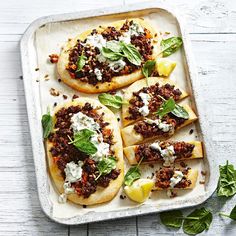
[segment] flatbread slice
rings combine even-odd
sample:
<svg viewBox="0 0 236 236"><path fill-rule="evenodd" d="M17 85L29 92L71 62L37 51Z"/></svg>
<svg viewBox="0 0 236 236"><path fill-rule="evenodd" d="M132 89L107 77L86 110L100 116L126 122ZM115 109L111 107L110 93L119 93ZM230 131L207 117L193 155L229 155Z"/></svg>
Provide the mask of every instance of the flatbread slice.
<svg viewBox="0 0 236 236"><path fill-rule="evenodd" d="M66 103L56 109L53 116L54 124L56 123L58 111L74 106L79 106L83 107L88 102L96 111L100 115L104 112L103 118L104 122L108 122L110 124L106 127L106 131L111 131L113 136L112 141L114 144L111 145L111 149L112 149L114 153L113 155L116 159L116 169L120 171L119 175L116 179L112 179L107 187L103 187L97 186L96 191L86 198L82 196L75 193L68 194L68 199L73 202L77 204L86 205L92 205L109 201L116 195L120 188L122 184L124 176L124 166L122 148L122 142L120 134L119 127L117 120L112 112L107 108L94 99L86 98L78 98L71 102ZM52 147L54 147L54 144L49 137L46 141L46 145L48 164L50 173L53 180L59 193L64 193L64 189L63 186L66 178L62 176L61 171L58 167L57 162L59 157L52 155ZM57 130L54 126L53 133Z"/></svg>
<svg viewBox="0 0 236 236"><path fill-rule="evenodd" d="M184 157L179 156L181 157L175 159L175 162L180 161L195 159L199 158L203 158L203 155L202 142L198 141L189 141L184 143L195 145L191 153L191 156L187 157L183 156ZM134 165L138 164L136 153L137 150L140 145L134 145L132 146L126 147L122 150L124 150L124 153L130 165ZM139 164L147 164L159 162L163 162L164 161L160 159L152 161L145 161L145 159L143 159L143 161Z"/></svg>
<svg viewBox="0 0 236 236"><path fill-rule="evenodd" d="M165 134L166 135L160 135L144 138L141 134L136 132L134 128L134 125L130 125L122 129L121 128L121 133L123 140L125 146L129 146L149 141L157 138L162 139L166 139L170 137L174 134L175 131L178 130L197 120L197 117L193 111L188 105L185 105L183 106L188 113L189 115L189 119L185 120L181 125L177 126L175 130L173 130L174 132L170 132Z"/></svg>
<svg viewBox="0 0 236 236"><path fill-rule="evenodd" d="M160 77L148 77L150 78L146 79L139 80L134 83L128 87L125 91L124 96L123 95L124 100L129 102L134 96L133 95L134 92L137 92L144 88L149 88L149 87L154 85L157 83L159 83L159 87L160 87L167 84L171 85L175 85L174 86L175 91L176 89L180 90L181 94L177 100L178 101L182 100L183 99L188 96L187 92L180 88L179 87L179 86L169 79ZM129 109L132 105L129 103L130 104L126 104L122 105L122 117L123 125L126 126L139 120L143 118L143 116L139 116L138 119L131 119ZM162 94L155 93L156 94L152 97L154 98L159 97L157 96Z"/></svg>
<svg viewBox="0 0 236 236"><path fill-rule="evenodd" d="M122 72L117 72L116 75L112 76L111 80L102 82L104 73L98 82L98 76L93 84L86 82L86 79L83 78L82 80L77 78L75 80L75 73L71 73L68 69L69 57L71 51L76 44L78 40L83 41L91 34L92 30L87 30L66 43L59 57L59 60L57 64L57 69L60 77L64 83L78 91L91 94L105 92L117 89L126 86L143 77L140 66L136 69L129 73L129 68L124 67L124 70L119 70ZM148 36L151 41L151 45L153 46L152 53L149 59L154 59L158 56L161 57L160 42L161 41L159 33L151 27L148 21L140 18L135 18L133 19L128 19L128 22L132 21L142 27L148 30ZM117 31L125 24L126 20L121 20L119 21L113 22L96 28L97 33L101 35L102 32L108 27L114 27ZM94 68L89 73L88 77L92 73L96 74ZM95 56L92 55L92 58L95 59ZM74 64L73 67L77 67ZM76 70L76 68L73 69Z"/></svg>

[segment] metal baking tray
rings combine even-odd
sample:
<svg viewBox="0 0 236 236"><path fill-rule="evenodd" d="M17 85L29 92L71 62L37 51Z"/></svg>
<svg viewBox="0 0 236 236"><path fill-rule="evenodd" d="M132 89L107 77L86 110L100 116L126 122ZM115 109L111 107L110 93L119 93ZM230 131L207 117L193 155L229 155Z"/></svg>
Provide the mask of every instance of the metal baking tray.
<svg viewBox="0 0 236 236"><path fill-rule="evenodd" d="M208 122L204 117L204 104L203 99L199 97L197 92L200 88L191 53L191 48L187 33L183 27L182 19L178 17L176 13L168 8L155 2L146 3L79 12L49 16L40 18L33 22L28 28L22 38L21 43L21 55L24 84L31 138L39 198L43 210L48 217L57 222L64 224L72 225L145 214L193 206L204 202L210 197L216 188L217 182L216 164L214 158L214 150L211 138L211 134L208 133ZM94 27L100 24L110 22L129 17L141 17L148 18L154 26L162 30L170 30L173 34L181 36L183 40L183 49L173 55L178 64L171 79L176 80L179 85L190 93L190 98L184 101L190 103L193 108L199 117L198 121L179 132L175 139L197 139L203 141L204 145L204 160L193 161L189 162L190 167L193 165L200 170L208 171L204 185L197 184L196 188L189 192L180 193L178 197L171 199L166 198L162 193L157 193L149 200L143 204L135 204L128 200L122 201L119 197L122 191L110 202L91 207L84 208L69 202L65 204L59 204L57 201L58 194L51 181L48 171L45 151L42 136L41 117L49 104L64 102L61 97L53 97L49 95L50 86L56 88L71 97L75 92L62 83L57 83L57 75L55 70L55 66L47 62L48 55L52 53L59 53L61 46L67 39L72 37L88 28ZM195 134L190 137L189 130L191 128L195 129ZM49 75L50 80L45 82L43 78L45 74ZM39 71L34 69L39 67Z"/></svg>

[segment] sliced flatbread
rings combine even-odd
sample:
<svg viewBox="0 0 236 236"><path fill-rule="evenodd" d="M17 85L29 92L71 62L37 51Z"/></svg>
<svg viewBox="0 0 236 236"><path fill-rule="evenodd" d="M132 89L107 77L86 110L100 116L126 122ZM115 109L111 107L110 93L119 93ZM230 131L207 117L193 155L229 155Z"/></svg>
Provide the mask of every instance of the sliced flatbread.
<svg viewBox="0 0 236 236"><path fill-rule="evenodd" d="M124 176L124 165L122 147L122 142L120 134L119 127L117 120L112 112L107 108L97 101L93 99L87 98L78 98L71 102L66 103L62 106L56 109L53 117L54 121L56 120L55 113L63 107L66 108L75 105L73 106L79 105L83 106L86 102L90 103L94 107L102 107L96 111L100 114L104 111L104 115L103 117L104 121L109 123L107 127L113 130L113 139L114 145L111 146L114 151L114 155L117 159L116 168L120 170L120 174L115 180L111 180L109 186L105 188L99 187L98 186L96 192L92 194L87 198L85 198L76 194L69 194L68 197L69 200L77 204L86 205L92 205L109 201L116 195L120 188L122 184ZM64 192L63 183L64 185L64 179L61 174L61 172L58 167L51 154L50 150L53 145L53 143L48 140L46 142L47 155L50 173L55 184L59 192L62 193Z"/></svg>
<svg viewBox="0 0 236 236"><path fill-rule="evenodd" d="M166 139L170 137L171 135L172 134L168 134L168 136L154 136L150 138L144 138L141 134L137 133L134 129L134 125L130 125L126 127L122 129L121 128L121 132L123 140L125 146L130 146L132 145L141 143L158 138L161 139ZM193 111L188 105L185 105L183 106L188 113L189 115L189 119L184 121L184 123L177 127L175 131L193 122L197 119L197 117Z"/></svg>
<svg viewBox="0 0 236 236"><path fill-rule="evenodd" d="M195 159L199 158L203 158L203 155L202 142L198 141L189 141L185 143L189 143L195 145L191 156L187 158L178 158L174 161L181 161ZM138 147L138 145L134 145L132 146L126 147L122 150L124 150L124 153L130 165L134 165L138 164L138 163L135 156L135 152ZM157 161L151 162L146 162L144 161L140 163L143 164L148 164L156 162Z"/></svg>
<svg viewBox="0 0 236 236"><path fill-rule="evenodd" d="M91 30L87 30L66 43L59 57L59 60L57 64L57 69L60 77L64 83L78 91L91 94L105 92L117 89L128 85L144 77L140 69L130 74L118 76L112 78L111 82L98 82L95 86L91 84L82 81L78 79L73 79L70 75L66 67L68 63L68 58L70 51L76 43L78 39L85 40L88 35L93 31ZM152 42L153 48L153 52L152 59L155 59L158 55L161 56L160 51L161 53L160 46L160 37L159 33L152 28L148 21L140 18L136 18L127 20L132 20L136 23L149 30L154 39ZM106 27L111 26L115 27L116 29L120 29L125 22L125 20L121 20L96 28L98 33L101 33Z"/></svg>
<svg viewBox="0 0 236 236"><path fill-rule="evenodd" d="M133 93L138 91L147 86L148 83L148 87L157 83L159 83L161 86L166 84L175 85L175 89L177 89L178 88L182 93L179 100L180 100L188 96L187 92L179 88L179 86L169 79L167 79L160 77L148 77L150 78L146 79L139 80L134 83L128 87L125 91L124 96L123 95L124 100L129 102L132 98L133 97ZM126 126L137 121L138 120L134 120L126 119L126 118L130 116L129 111L130 104L125 104L123 105L122 106L122 117L123 125Z"/></svg>

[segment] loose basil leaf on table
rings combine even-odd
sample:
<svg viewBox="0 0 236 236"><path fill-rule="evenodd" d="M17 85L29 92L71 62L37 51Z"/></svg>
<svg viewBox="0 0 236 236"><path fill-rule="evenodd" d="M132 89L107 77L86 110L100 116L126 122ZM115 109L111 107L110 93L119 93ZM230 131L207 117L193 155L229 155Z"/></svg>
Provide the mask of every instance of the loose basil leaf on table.
<svg viewBox="0 0 236 236"><path fill-rule="evenodd" d="M101 51L102 55L106 58L107 58L112 61L116 61L122 58L123 56L121 53L112 51L110 48L103 47Z"/></svg>
<svg viewBox="0 0 236 236"><path fill-rule="evenodd" d="M235 170L233 165L228 163L228 161L227 161L225 166L219 166L220 175L217 188L217 195L220 197L230 197L234 195L235 195L236 191L236 170Z"/></svg>
<svg viewBox="0 0 236 236"><path fill-rule="evenodd" d="M112 157L109 157L105 158L105 157L100 161L99 162L97 166L99 173L100 174L96 177L95 181L96 180L100 178L100 176L109 174L110 172L116 168L116 162L117 162L115 158L111 156Z"/></svg>
<svg viewBox="0 0 236 236"><path fill-rule="evenodd" d="M183 215L181 211L179 210L171 210L173 211L162 212L160 213L160 217L162 224L163 224L168 227L180 228L182 225L183 219Z"/></svg>
<svg viewBox="0 0 236 236"><path fill-rule="evenodd" d="M236 220L236 204L233 209L231 211L229 215L222 212L219 213L219 215L230 218L233 220Z"/></svg>
<svg viewBox="0 0 236 236"><path fill-rule="evenodd" d="M87 59L87 57L83 55L82 55L78 57L77 64L77 68L76 72L77 72L81 71L85 64Z"/></svg>
<svg viewBox="0 0 236 236"><path fill-rule="evenodd" d="M156 61L154 60L150 60L146 61L142 68L142 72L145 77L148 78L152 73L155 67Z"/></svg>
<svg viewBox="0 0 236 236"><path fill-rule="evenodd" d="M180 37L170 37L172 38L163 39L160 44L162 49L161 54L162 52L163 57L165 57L169 56L175 52L181 47L183 42L182 43L182 38Z"/></svg>
<svg viewBox="0 0 236 236"><path fill-rule="evenodd" d="M116 95L112 95L108 93L103 93L99 95L98 98L101 103L106 106L112 107L118 109L123 105L121 104L127 104L127 102L123 100L120 96Z"/></svg>
<svg viewBox="0 0 236 236"><path fill-rule="evenodd" d="M97 152L97 148L96 147L90 140L91 136L95 133L94 132L88 129L82 129L74 134L74 139L69 142L69 144L73 144L76 148L80 150L80 151L90 155L95 154Z"/></svg>
<svg viewBox="0 0 236 236"><path fill-rule="evenodd" d="M187 234L191 235L195 235L200 233L204 231L205 230L209 229L210 226L212 222L213 217L211 212L203 207L204 208L196 209L186 217L184 217L183 227L183 231Z"/></svg>
<svg viewBox="0 0 236 236"><path fill-rule="evenodd" d="M45 113L42 117L41 122L43 129L43 138L46 138L44 139L48 138L48 137L51 132L53 128L53 120L51 115L50 114L49 108L46 115Z"/></svg>

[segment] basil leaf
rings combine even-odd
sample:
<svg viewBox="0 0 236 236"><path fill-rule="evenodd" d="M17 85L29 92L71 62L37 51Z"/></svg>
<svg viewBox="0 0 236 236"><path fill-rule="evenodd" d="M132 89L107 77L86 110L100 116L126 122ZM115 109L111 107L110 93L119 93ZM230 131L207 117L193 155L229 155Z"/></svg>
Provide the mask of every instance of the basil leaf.
<svg viewBox="0 0 236 236"><path fill-rule="evenodd" d="M106 106L112 107L118 109L123 105L121 104L127 104L127 102L123 101L123 100L120 96L114 95L112 95L108 93L101 93L103 94L99 94L98 98L101 103Z"/></svg>
<svg viewBox="0 0 236 236"><path fill-rule="evenodd" d="M122 52L122 48L119 42L114 40L110 40L112 41L108 41L106 44L106 48L107 48L113 51L114 52Z"/></svg>
<svg viewBox="0 0 236 236"><path fill-rule="evenodd" d="M148 60L148 62L147 60L142 68L142 71L143 75L147 78L151 75L155 67L156 61L152 60Z"/></svg>
<svg viewBox="0 0 236 236"><path fill-rule="evenodd" d="M208 210L203 207L204 208L197 209L195 210L190 214L186 217L184 219L183 227L183 231L187 234L193 235L198 234L209 228L212 221L212 213Z"/></svg>
<svg viewBox="0 0 236 236"><path fill-rule="evenodd" d="M72 144L78 149L82 152L83 152L89 155L95 154L97 152L97 148L96 147L90 140L91 136L95 133L94 132L88 129L83 129L74 134L74 140L69 143L70 144Z"/></svg>
<svg viewBox="0 0 236 236"><path fill-rule="evenodd" d="M48 138L48 137L51 132L53 128L53 120L51 115L50 114L49 108L47 114L44 114L42 117L41 122L43 129L43 138L46 138L44 139Z"/></svg>
<svg viewBox="0 0 236 236"><path fill-rule="evenodd" d="M78 57L77 64L77 68L76 72L79 72L81 69L82 71L82 69L84 66L86 62L87 58L86 56L82 55Z"/></svg>
<svg viewBox="0 0 236 236"><path fill-rule="evenodd" d="M131 167L125 175L124 180L124 184L128 186L131 186L134 181L138 179L140 179L141 175L140 169L136 166L132 167Z"/></svg>
<svg viewBox="0 0 236 236"><path fill-rule="evenodd" d="M99 174L96 178L95 180L99 179L100 176L109 174L112 170L116 168L116 160L113 156L109 157L105 158L105 157L100 161L99 162L97 166L99 173Z"/></svg>
<svg viewBox="0 0 236 236"><path fill-rule="evenodd" d="M236 204L232 210L231 209L230 215L220 212L219 215L227 217L233 219L231 220L236 220Z"/></svg>
<svg viewBox="0 0 236 236"><path fill-rule="evenodd" d="M232 196L236 194L236 170L235 170L233 165L228 163L228 161L227 161L225 166L219 166L220 175L217 188L217 194L219 197L224 196L224 197L228 197Z"/></svg>
<svg viewBox="0 0 236 236"><path fill-rule="evenodd" d="M163 212L160 213L160 217L162 224L163 224L168 227L180 228L182 226L183 216L182 212L179 210L175 210L171 211Z"/></svg>
<svg viewBox="0 0 236 236"><path fill-rule="evenodd" d="M116 61L122 58L123 56L121 53L112 51L110 48L103 47L101 51L101 52L104 57L110 59L108 60Z"/></svg>
<svg viewBox="0 0 236 236"><path fill-rule="evenodd" d="M156 113L158 116L162 117L164 116L170 112L172 112L175 108L175 102L173 98L171 98L169 99L164 101L163 103Z"/></svg>
<svg viewBox="0 0 236 236"><path fill-rule="evenodd" d="M184 109L185 108L177 104L175 104L175 108L170 112L177 117L187 119L189 119L189 115L188 112Z"/></svg>
<svg viewBox="0 0 236 236"><path fill-rule="evenodd" d="M162 52L161 50L163 57L165 57L169 56L178 50L182 45L182 43L183 43L181 38L179 37L170 37L172 38L164 39L161 41Z"/></svg>
<svg viewBox="0 0 236 236"><path fill-rule="evenodd" d="M120 44L122 47L122 51L124 55L124 57L125 57L133 64L139 66L141 65L141 62L142 58L139 52L136 47L131 44L125 44L124 42L120 42Z"/></svg>

